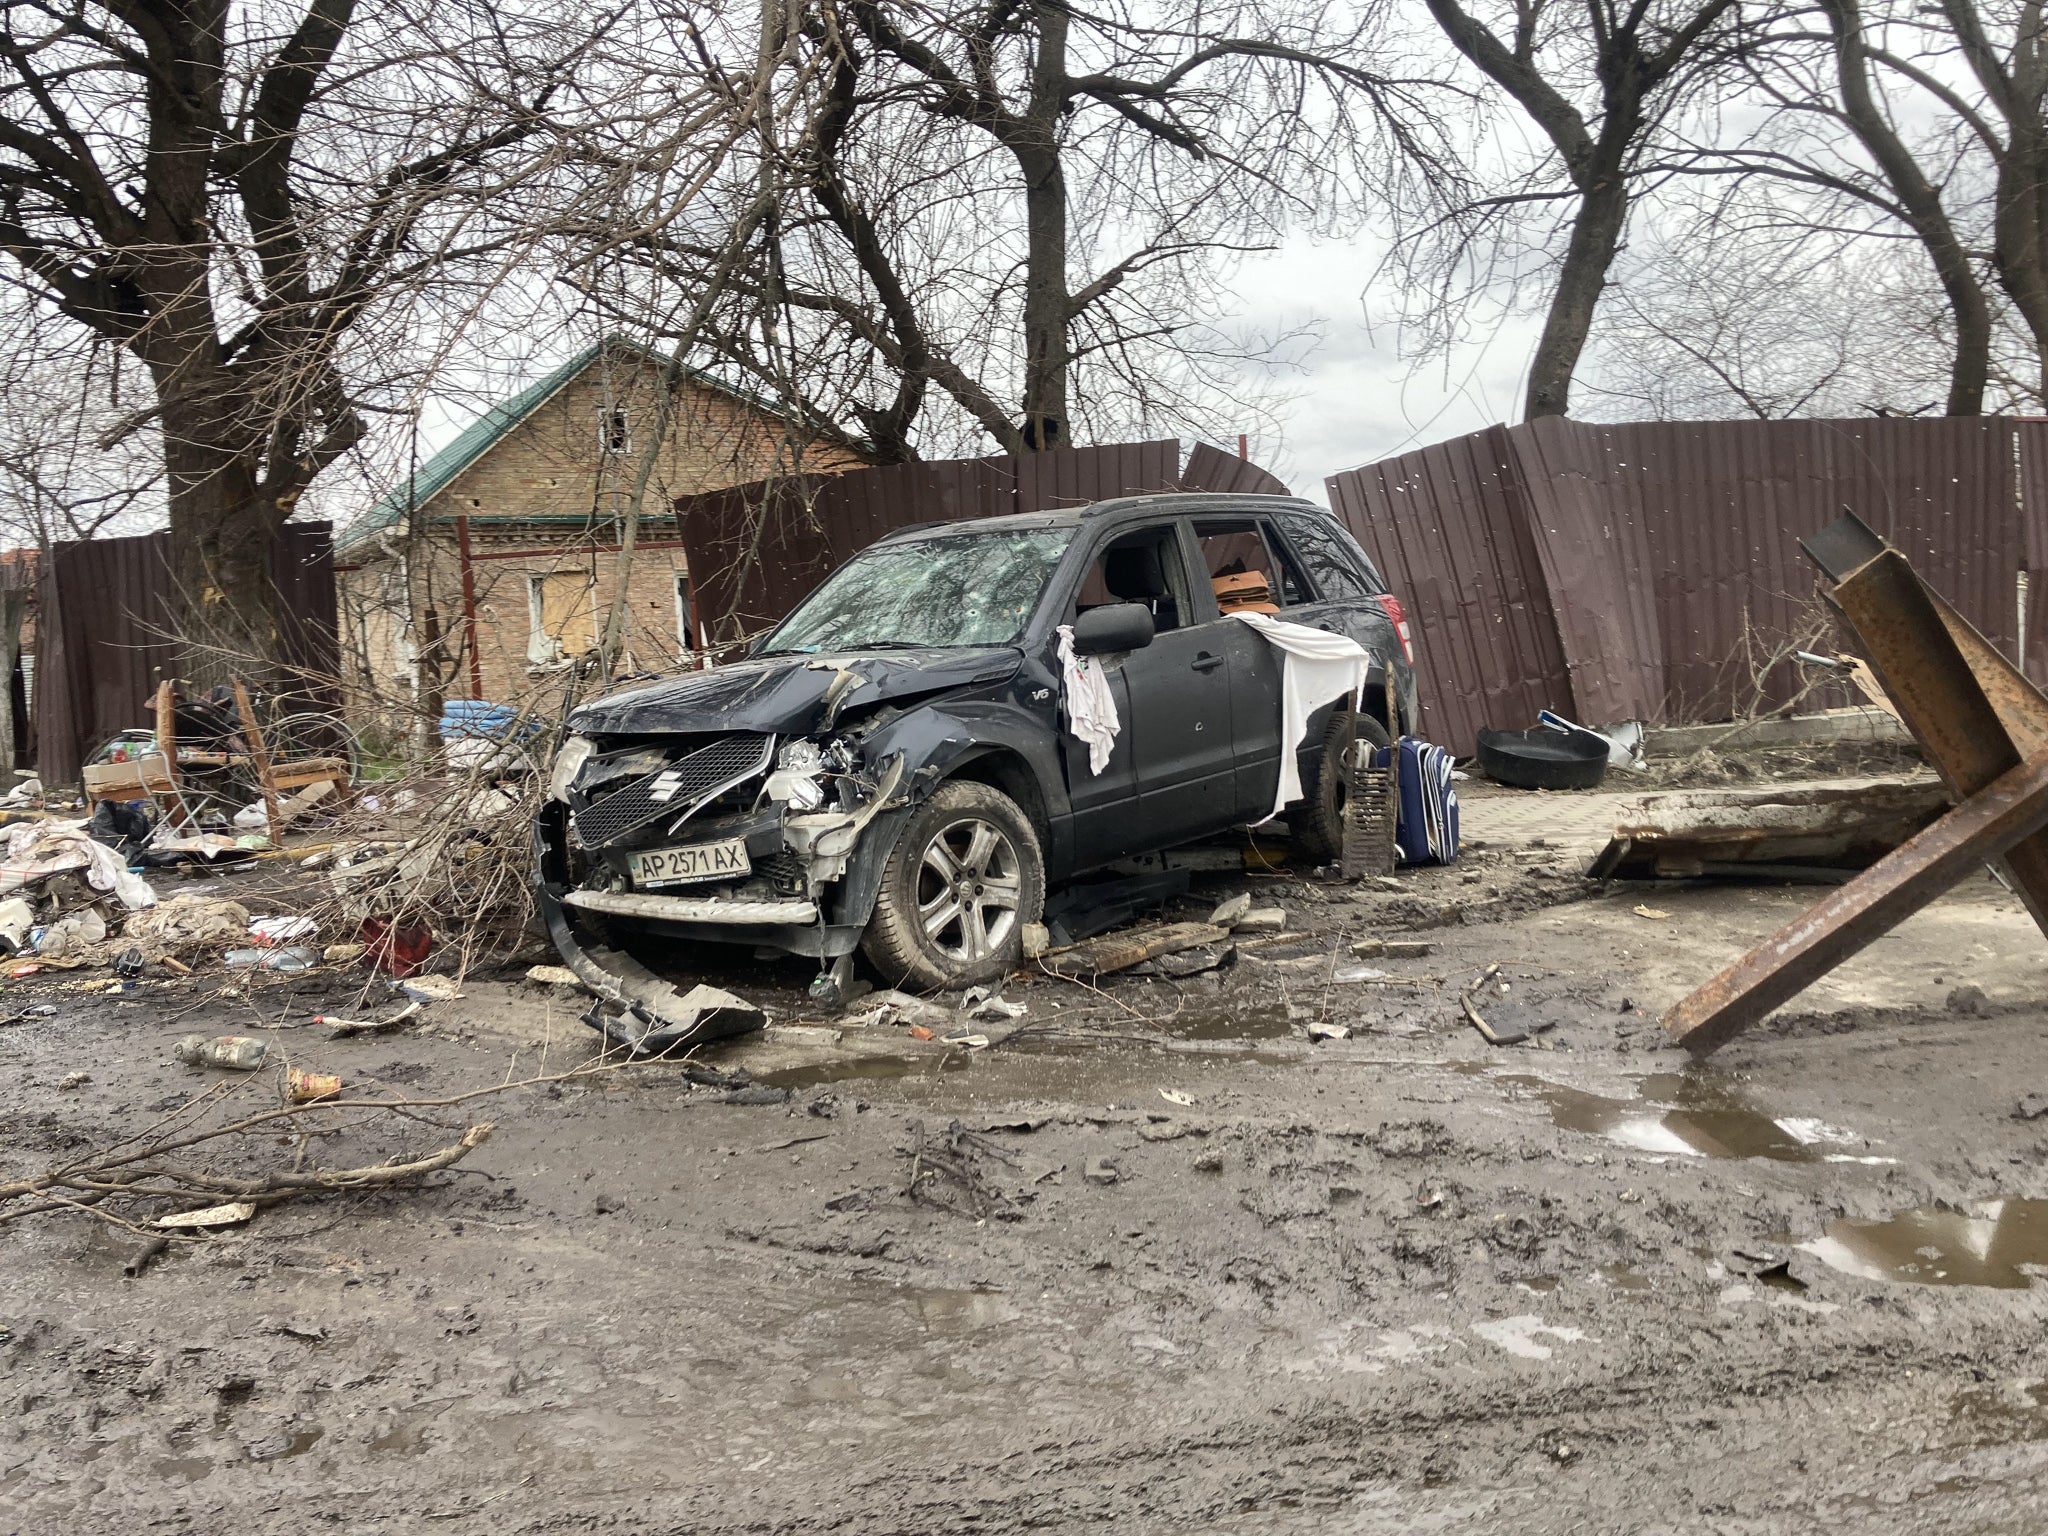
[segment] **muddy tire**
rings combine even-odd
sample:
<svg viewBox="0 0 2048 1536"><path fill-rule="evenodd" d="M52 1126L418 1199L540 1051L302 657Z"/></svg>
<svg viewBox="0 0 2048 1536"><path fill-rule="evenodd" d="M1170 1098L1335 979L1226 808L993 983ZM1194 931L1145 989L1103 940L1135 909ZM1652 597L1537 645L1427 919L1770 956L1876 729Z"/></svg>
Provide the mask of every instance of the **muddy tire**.
<svg viewBox="0 0 2048 1536"><path fill-rule="evenodd" d="M909 818L885 867L876 905L861 942L863 953L890 985L945 991L997 980L1021 960L1023 924L1041 920L1044 895L1043 860L1038 836L1028 816L1007 796L986 784L958 779L941 785Z"/></svg>
<svg viewBox="0 0 2048 1536"><path fill-rule="evenodd" d="M1385 727L1373 718L1350 711L1336 711L1330 719L1323 750L1310 766L1302 800L1287 808L1285 813L1297 859L1310 865L1338 863L1343 842L1343 815L1348 789L1345 755L1353 743L1366 743L1376 749L1390 745Z"/></svg>

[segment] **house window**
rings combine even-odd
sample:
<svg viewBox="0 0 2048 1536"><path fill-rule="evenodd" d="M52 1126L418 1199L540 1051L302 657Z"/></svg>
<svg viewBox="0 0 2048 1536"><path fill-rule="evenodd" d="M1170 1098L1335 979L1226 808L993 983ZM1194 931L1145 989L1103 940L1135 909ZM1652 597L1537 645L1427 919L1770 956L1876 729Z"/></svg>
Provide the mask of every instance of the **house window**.
<svg viewBox="0 0 2048 1536"><path fill-rule="evenodd" d="M592 649L595 643L594 583L586 572L528 576L529 614L528 664L539 667L552 665L571 657L578 657Z"/></svg>
<svg viewBox="0 0 2048 1536"><path fill-rule="evenodd" d="M600 418L600 443L603 452L614 455L628 453L631 448L630 421L628 412L624 408L614 407L602 412Z"/></svg>
<svg viewBox="0 0 2048 1536"><path fill-rule="evenodd" d="M693 616L689 576L687 572L677 572L674 577L674 584L678 641L680 650L687 652L693 649Z"/></svg>

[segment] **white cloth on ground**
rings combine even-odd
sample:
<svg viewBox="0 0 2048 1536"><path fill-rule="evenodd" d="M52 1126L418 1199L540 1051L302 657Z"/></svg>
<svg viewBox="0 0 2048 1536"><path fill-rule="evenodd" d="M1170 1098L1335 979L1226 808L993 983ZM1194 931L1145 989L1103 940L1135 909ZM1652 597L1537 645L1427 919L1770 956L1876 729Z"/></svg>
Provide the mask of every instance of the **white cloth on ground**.
<svg viewBox="0 0 2048 1536"><path fill-rule="evenodd" d="M1252 612L1240 612L1230 615L1254 628L1283 654L1280 770L1276 798L1269 820L1302 795L1297 756L1314 710L1340 697L1355 705L1367 676L1371 654L1350 637Z"/></svg>
<svg viewBox="0 0 2048 1536"><path fill-rule="evenodd" d="M60 871L83 870L91 888L117 895L128 910L139 910L155 905L156 894L143 878L130 872L124 860L113 849L92 839L86 831L87 821L50 821L20 823L5 829L5 841L0 843L0 895L6 895Z"/></svg>
<svg viewBox="0 0 2048 1536"><path fill-rule="evenodd" d="M1114 698L1106 675L1096 657L1077 658L1073 648L1073 626L1061 625L1057 627L1058 643L1057 653L1062 669L1067 713L1072 734L1088 746L1091 775L1099 775L1108 764L1120 726Z"/></svg>

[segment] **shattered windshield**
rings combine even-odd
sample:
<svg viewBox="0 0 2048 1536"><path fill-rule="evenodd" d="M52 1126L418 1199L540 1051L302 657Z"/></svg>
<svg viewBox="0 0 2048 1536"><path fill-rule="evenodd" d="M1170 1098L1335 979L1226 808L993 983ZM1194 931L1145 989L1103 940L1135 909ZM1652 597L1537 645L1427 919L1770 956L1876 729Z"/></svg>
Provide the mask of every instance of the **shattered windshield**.
<svg viewBox="0 0 2048 1536"><path fill-rule="evenodd" d="M918 646L959 647L1008 644L1017 638L1074 533L1072 526L1014 531L960 534L870 547L837 571L781 625L758 655L807 653Z"/></svg>

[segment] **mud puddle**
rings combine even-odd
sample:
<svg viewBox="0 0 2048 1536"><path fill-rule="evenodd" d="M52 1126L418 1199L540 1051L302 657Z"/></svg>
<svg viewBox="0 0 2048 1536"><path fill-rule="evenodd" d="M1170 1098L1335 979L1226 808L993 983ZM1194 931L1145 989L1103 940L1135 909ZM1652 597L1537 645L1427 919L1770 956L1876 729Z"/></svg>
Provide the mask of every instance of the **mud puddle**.
<svg viewBox="0 0 2048 1536"><path fill-rule="evenodd" d="M1633 1099L1609 1097L1526 1074L1500 1073L1482 1066L1464 1067L1508 1088L1512 1097L1532 1097L1547 1105L1554 1125L1649 1153L1722 1159L1758 1158L1797 1162L1889 1162L1893 1159L1868 1155L1866 1138L1810 1117L1772 1117L1746 1102L1728 1083L1688 1072L1657 1074L1641 1079Z"/></svg>
<svg viewBox="0 0 2048 1536"><path fill-rule="evenodd" d="M1862 1222L1840 1219L1829 1223L1821 1236L1798 1247L1836 1270L1865 1279L1927 1285L2025 1289L2032 1285L2037 1270L2048 1274L2048 1200L2018 1199L1984 1203L1967 1212L1932 1206L1907 1209L1882 1222Z"/></svg>
<svg viewBox="0 0 2048 1536"><path fill-rule="evenodd" d="M772 1088L803 1089L841 1082L933 1078L968 1070L971 1052L951 1047L918 1055L884 1055L843 1058L812 1065L757 1074L756 1083Z"/></svg>

